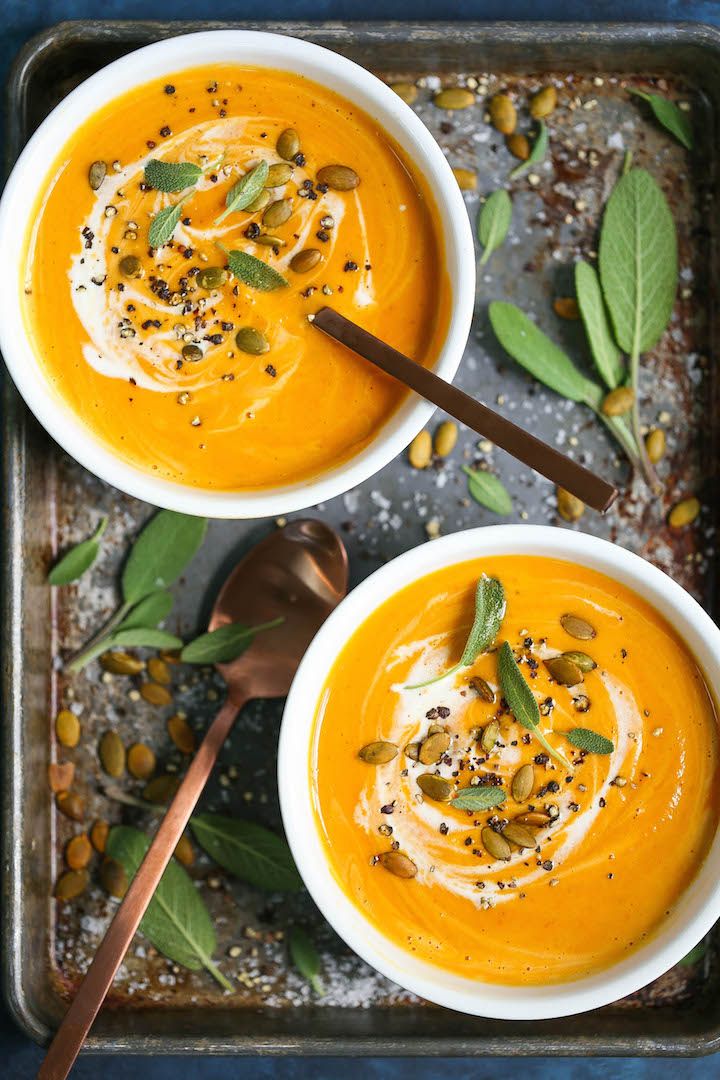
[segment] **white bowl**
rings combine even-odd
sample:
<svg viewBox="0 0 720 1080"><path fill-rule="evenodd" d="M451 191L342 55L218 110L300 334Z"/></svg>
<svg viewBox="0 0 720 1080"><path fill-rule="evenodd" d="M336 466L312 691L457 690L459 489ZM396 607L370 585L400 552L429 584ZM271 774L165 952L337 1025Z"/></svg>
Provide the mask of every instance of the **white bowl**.
<svg viewBox="0 0 720 1080"><path fill-rule="evenodd" d="M579 1013L611 1003L645 986L683 958L720 918L720 834L716 835L706 859L670 915L652 939L618 963L591 976L574 981L544 986L506 986L467 979L420 960L388 939L364 917L333 877L315 816L310 779L310 753L317 706L329 671L352 634L373 611L393 594L427 574L454 563L491 556L521 554L565 559L604 573L637 592L667 618L694 655L717 702L720 692L720 630L691 596L661 571L634 554L601 539L563 529L529 525L500 525L457 533L408 551L371 575L342 602L315 637L296 674L285 708L280 737L278 772L283 823L297 866L312 897L330 924L356 953L388 978L428 1000L465 1013L509 1020L547 1019Z"/></svg>
<svg viewBox="0 0 720 1080"><path fill-rule="evenodd" d="M74 130L107 103L141 84L202 64L232 63L288 70L323 84L365 110L390 134L416 164L435 193L452 297L449 331L433 370L451 382L462 356L472 319L475 287L475 260L472 233L460 190L445 157L421 120L387 85L350 60L314 44L279 35L230 29L180 36L149 45L114 62L81 84L50 114L30 140L11 173L0 204L0 245L7 273L0 295L0 349L17 388L41 424L67 452L97 476L130 494L161 507L219 518L249 518L275 515L311 506L344 492L364 481L398 455L430 419L434 407L410 395L369 446L350 460L312 479L262 492L208 491L163 480L117 458L50 389L26 331L21 308L23 260L28 224L51 165Z"/></svg>

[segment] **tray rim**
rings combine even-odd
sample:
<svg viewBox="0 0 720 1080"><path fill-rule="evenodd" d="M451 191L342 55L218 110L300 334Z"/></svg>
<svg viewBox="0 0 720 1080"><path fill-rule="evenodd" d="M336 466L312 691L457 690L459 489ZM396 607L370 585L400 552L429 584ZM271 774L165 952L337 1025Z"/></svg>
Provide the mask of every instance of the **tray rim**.
<svg viewBox="0 0 720 1080"><path fill-rule="evenodd" d="M4 90L6 109L6 176L25 143L25 92L29 76L45 52L60 42L73 45L92 37L129 43L139 36L167 37L202 30L235 28L310 37L323 33L326 39L338 39L347 31L368 38L422 31L441 40L459 34L485 44L511 37L515 44L557 45L579 35L586 43L605 42L610 34L618 46L681 43L712 49L720 61L720 27L690 20L617 22L539 21L342 21L178 20L62 20L31 37L21 48L10 69ZM23 703L22 686L15 673L22 669L23 555L22 549L27 449L27 412L8 375L3 372L2 482L6 496L3 502L4 542L0 559L0 614L7 629L1 648L0 690L3 705L0 819L3 825L0 853L2 878L0 936L3 948L1 985L4 1001L16 1024L36 1042L46 1043L52 1032L32 1008L23 989L22 930L20 917L21 851L13 841L10 823L20 815L24 775L21 746ZM554 1034L542 1035L543 1021L527 1025L537 1030L532 1035L516 1031L507 1034L403 1037L373 1036L218 1036L149 1035L90 1035L84 1046L84 1053L201 1053L213 1055L419 1056L438 1057L513 1055L518 1056L701 1056L720 1051L720 1021L702 1033L670 1036Z"/></svg>

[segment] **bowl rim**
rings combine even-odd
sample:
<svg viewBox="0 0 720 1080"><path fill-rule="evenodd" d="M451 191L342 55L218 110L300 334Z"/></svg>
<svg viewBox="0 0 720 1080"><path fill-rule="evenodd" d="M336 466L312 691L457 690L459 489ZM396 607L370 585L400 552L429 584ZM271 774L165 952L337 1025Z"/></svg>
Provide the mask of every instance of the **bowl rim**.
<svg viewBox="0 0 720 1080"><path fill-rule="evenodd" d="M24 267L23 255L30 218L37 198L48 182L48 171L68 141L68 133L122 93L155 79L212 62L284 69L326 84L369 114L410 154L435 196L451 294L448 329L432 370L451 382L462 358L473 315L476 265L472 232L463 197L443 152L420 118L385 83L353 61L325 47L279 33L231 28L182 34L136 49L94 73L57 105L31 137L15 163L0 201L0 246L16 267L11 286L0 291L0 349L15 386L36 418L57 443L89 471L128 494L167 509L219 518L255 518L300 510L342 494L369 478L396 457L426 424L436 407L409 394L367 447L343 463L308 479L266 490L215 491L166 480L120 459L72 410L45 377L23 318L21 295Z"/></svg>
<svg viewBox="0 0 720 1080"><path fill-rule="evenodd" d="M501 554L541 555L578 563L613 577L641 595L672 623L694 656L717 703L720 698L720 629L694 598L660 569L624 548L585 533L548 526L511 524L482 527L455 533L407 551L379 569L357 586L329 617L312 642L299 667L285 705L279 739L278 780L282 817L286 835L300 874L319 909L341 938L364 960L388 978L429 1001L468 1014L507 1020L540 1020L572 1015L607 1005L643 987L681 960L702 938L720 917L720 827L698 871L680 896L670 916L646 943L612 966L578 980L525 987L468 980L418 960L382 935L346 895L329 865L314 808L310 760L316 716L326 678L335 660L356 629L380 604L411 583L444 566ZM298 761L306 763L299 774Z"/></svg>

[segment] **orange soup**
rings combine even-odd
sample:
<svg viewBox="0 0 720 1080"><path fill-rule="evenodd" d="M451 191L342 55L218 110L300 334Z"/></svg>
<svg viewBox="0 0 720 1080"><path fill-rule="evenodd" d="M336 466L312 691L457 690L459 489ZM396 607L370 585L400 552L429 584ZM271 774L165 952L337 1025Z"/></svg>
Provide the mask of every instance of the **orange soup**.
<svg viewBox="0 0 720 1080"><path fill-rule="evenodd" d="M427 576L390 598L356 631L330 672L316 721L311 766L317 821L333 871L344 891L377 928L416 957L466 977L513 985L554 983L584 977L618 962L657 930L701 865L717 828L720 803L717 720L713 702L697 663L667 621L638 595L597 572L550 558L506 556L459 564ZM502 587L505 602L495 625L489 624L486 594L479 614L494 636L477 658L463 654L473 618L478 580Z"/></svg>
<svg viewBox="0 0 720 1080"><path fill-rule="evenodd" d="M260 489L302 481L349 459L368 445L404 396L397 385L311 327L312 313L327 303L420 362L431 363L438 355L448 324L450 296L436 211L430 191L412 162L370 116L320 85L288 72L219 66L194 69L141 87L104 107L74 134L52 168L28 237L24 306L28 330L52 386L102 441L124 460L169 480L220 490Z"/></svg>

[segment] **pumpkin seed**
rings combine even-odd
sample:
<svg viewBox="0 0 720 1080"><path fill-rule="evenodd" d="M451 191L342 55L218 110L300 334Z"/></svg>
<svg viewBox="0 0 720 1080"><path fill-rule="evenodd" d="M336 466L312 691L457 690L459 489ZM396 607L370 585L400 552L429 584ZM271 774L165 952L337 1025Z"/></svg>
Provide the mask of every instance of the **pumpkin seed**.
<svg viewBox="0 0 720 1080"><path fill-rule="evenodd" d="M276 144L276 148L278 155L286 161L292 161L296 155L300 150L300 139L296 130L292 128L287 128L282 131L278 137Z"/></svg>
<svg viewBox="0 0 720 1080"><path fill-rule="evenodd" d="M414 761L418 761L419 759L420 742L408 743L404 748L404 752L407 757Z"/></svg>
<svg viewBox="0 0 720 1080"><path fill-rule="evenodd" d="M602 411L605 415L612 416L618 416L623 415L630 411L633 405L635 396L632 387L622 386L612 390L607 394L602 403Z"/></svg>
<svg viewBox="0 0 720 1080"><path fill-rule="evenodd" d="M411 105L416 101L418 94L417 86L413 83L409 82L397 82L390 84L391 89L407 104Z"/></svg>
<svg viewBox="0 0 720 1080"><path fill-rule="evenodd" d="M285 162L273 164L269 167L265 187L272 188L282 186L288 182L292 176L293 170L292 166Z"/></svg>
<svg viewBox="0 0 720 1080"><path fill-rule="evenodd" d="M434 449L436 454L441 457L445 457L449 455L456 445L458 434L458 430L456 424L448 420L440 424L435 432L434 445Z"/></svg>
<svg viewBox="0 0 720 1080"><path fill-rule="evenodd" d="M196 344L185 344L182 349L182 356L185 361L193 363L197 362L203 359L203 351L201 347Z"/></svg>
<svg viewBox="0 0 720 1080"><path fill-rule="evenodd" d="M535 779L533 766L530 764L524 764L515 774L512 781L511 790L513 798L516 802L522 803L526 802L533 790Z"/></svg>
<svg viewBox="0 0 720 1080"><path fill-rule="evenodd" d="M508 149L514 157L521 161L525 161L529 158L531 150L529 141L526 135L516 132L507 137L506 142Z"/></svg>
<svg viewBox="0 0 720 1080"><path fill-rule="evenodd" d="M88 864L92 856L92 846L88 837L84 832L75 836L68 841L65 850L65 859L67 864L70 869L75 871L84 869Z"/></svg>
<svg viewBox="0 0 720 1080"><path fill-rule="evenodd" d="M100 658L100 664L103 670L112 674L123 675L137 675L143 670L145 665L143 660L127 652L115 650L102 654Z"/></svg>
<svg viewBox="0 0 720 1080"><path fill-rule="evenodd" d="M576 664L561 655L544 661L546 667L555 681L563 686L573 687L583 682L583 674L580 668Z"/></svg>
<svg viewBox="0 0 720 1080"><path fill-rule="evenodd" d="M450 735L443 731L431 733L422 743L419 752L419 759L420 763L426 765L435 764L439 762L449 747L450 743Z"/></svg>
<svg viewBox="0 0 720 1080"><path fill-rule="evenodd" d="M286 242L279 237L272 234L262 234L255 238L254 242L260 246L271 247L281 247L286 246Z"/></svg>
<svg viewBox="0 0 720 1080"><path fill-rule="evenodd" d="M398 748L394 743L383 741L374 741L363 746L358 755L362 760L369 764L376 765L386 764L393 760L398 754Z"/></svg>
<svg viewBox="0 0 720 1080"><path fill-rule="evenodd" d="M535 119L545 118L553 112L557 105L557 92L554 86L550 85L541 89L532 97L529 106L530 115Z"/></svg>
<svg viewBox="0 0 720 1080"><path fill-rule="evenodd" d="M560 515L565 521L572 522L579 520L585 512L585 505L578 497L561 487L557 487L556 492L557 508Z"/></svg>
<svg viewBox="0 0 720 1080"><path fill-rule="evenodd" d="M505 861L509 860L511 856L511 849L507 840L501 834L486 825L481 831L481 841L488 854L495 859Z"/></svg>
<svg viewBox="0 0 720 1080"><path fill-rule="evenodd" d="M483 730L480 739L480 746L485 753L489 754L494 750L500 731L500 725L498 721L494 720L489 722Z"/></svg>
<svg viewBox="0 0 720 1080"><path fill-rule="evenodd" d="M128 887L127 875L122 865L117 861L107 856L103 861L100 870L100 881L102 886L109 895L117 899L122 899L126 894Z"/></svg>
<svg viewBox="0 0 720 1080"><path fill-rule="evenodd" d="M357 188L360 182L360 177L353 169L346 165L332 164L322 167L317 174L317 182L320 184L326 184L330 189L341 191L348 191Z"/></svg>
<svg viewBox="0 0 720 1080"><path fill-rule="evenodd" d="M185 832L180 838L174 850L174 856L183 866L188 867L192 866L194 862L194 851L189 836Z"/></svg>
<svg viewBox="0 0 720 1080"><path fill-rule="evenodd" d="M53 793L68 790L72 785L74 779L75 767L74 763L53 763L48 766L48 779L50 788Z"/></svg>
<svg viewBox="0 0 720 1080"><path fill-rule="evenodd" d="M262 220L264 225L268 228L272 229L282 225L287 222L292 213L292 201L289 199L275 200L265 209Z"/></svg>
<svg viewBox="0 0 720 1080"><path fill-rule="evenodd" d="M489 104L489 112L492 125L500 132L506 135L510 135L514 133L517 121L517 115L515 107L509 96L505 94L495 94Z"/></svg>
<svg viewBox="0 0 720 1080"><path fill-rule="evenodd" d="M584 673L594 670L597 666L596 662L586 653L578 651L566 651L561 655L565 658L569 660L573 663Z"/></svg>
<svg viewBox="0 0 720 1080"><path fill-rule="evenodd" d="M573 706L577 712L584 713L590 709L591 705L590 699L584 693L573 698Z"/></svg>
<svg viewBox="0 0 720 1080"><path fill-rule="evenodd" d="M417 866L408 856L399 851L382 852L377 857L377 861L382 867L395 876L406 879L414 878L417 874Z"/></svg>
<svg viewBox="0 0 720 1080"><path fill-rule="evenodd" d="M143 790L143 798L147 801L152 803L161 805L169 802L176 792L179 786L180 781L176 775L168 774L163 774L150 780Z"/></svg>
<svg viewBox="0 0 720 1080"><path fill-rule="evenodd" d="M472 170L461 167L455 167L452 171L461 190L466 191L473 191L477 190L477 174Z"/></svg>
<svg viewBox="0 0 720 1080"><path fill-rule="evenodd" d="M144 682L140 687L139 691L144 700L151 704L158 706L165 706L171 704L172 700L172 695L166 687L154 682Z"/></svg>
<svg viewBox="0 0 720 1080"><path fill-rule="evenodd" d="M82 894L87 887L89 880L89 876L87 870L82 869L80 870L69 870L60 875L56 884L54 892L55 898L62 901L68 901L76 898Z"/></svg>
<svg viewBox="0 0 720 1080"><path fill-rule="evenodd" d="M136 279L142 277L144 273L140 259L136 256L132 255L126 255L119 260L119 268L124 277Z"/></svg>
<svg viewBox="0 0 720 1080"><path fill-rule="evenodd" d="M263 189L253 202L248 205L245 209L247 213L254 214L265 209L270 201L270 194L268 190Z"/></svg>
<svg viewBox="0 0 720 1080"><path fill-rule="evenodd" d="M219 266L210 266L202 269L196 276L197 283L203 290L210 291L220 287L226 283L227 279L227 274L224 268Z"/></svg>
<svg viewBox="0 0 720 1080"><path fill-rule="evenodd" d="M537 811L530 811L519 815L514 818L514 822L523 825L539 828L547 826L551 822L552 818L547 814Z"/></svg>
<svg viewBox="0 0 720 1080"><path fill-rule="evenodd" d="M438 724L431 724L428 729L426 737L437 734L442 733L446 733L448 729L443 726Z"/></svg>
<svg viewBox="0 0 720 1080"><path fill-rule="evenodd" d="M659 428L655 428L650 431L645 439L646 452L651 463L656 464L663 458L666 448L666 438L664 430Z"/></svg>
<svg viewBox="0 0 720 1080"><path fill-rule="evenodd" d="M63 709L58 714L56 718L55 725L56 736L59 742L64 746L68 748L74 748L78 744L80 736L80 725L77 716L69 710Z"/></svg>
<svg viewBox="0 0 720 1080"><path fill-rule="evenodd" d="M243 352L252 355L260 355L269 351L270 346L264 334L260 331L253 327L247 326L241 328L236 332L235 340L237 347Z"/></svg>
<svg viewBox="0 0 720 1080"><path fill-rule="evenodd" d="M471 90L461 87L452 87L441 90L437 93L433 99L433 103L439 108L446 110L455 110L467 108L475 103L475 95Z"/></svg>
<svg viewBox="0 0 720 1080"><path fill-rule="evenodd" d="M107 166L105 161L97 160L90 165L88 172L88 179L90 187L93 191L97 191L101 186L107 175Z"/></svg>
<svg viewBox="0 0 720 1080"><path fill-rule="evenodd" d="M322 256L319 249L312 248L308 248L299 252L292 257L289 265L291 270L297 273L306 273L313 269L321 260Z"/></svg>
<svg viewBox="0 0 720 1080"><path fill-rule="evenodd" d="M532 848L536 846L536 839L533 833L524 825L511 821L503 829L502 834L504 838L520 848Z"/></svg>
<svg viewBox="0 0 720 1080"><path fill-rule="evenodd" d="M72 820L80 822L84 819L84 801L78 793L71 790L58 792L56 795L56 805L59 811L65 816Z"/></svg>
<svg viewBox="0 0 720 1080"><path fill-rule="evenodd" d="M102 735L99 745L99 755L102 766L105 772L112 777L117 778L121 776L125 770L126 754L124 745L117 732L111 730L106 732Z"/></svg>
<svg viewBox="0 0 720 1080"><path fill-rule="evenodd" d="M432 440L430 434L427 430L423 430L414 438L410 445L408 452L409 460L412 467L418 469L424 469L430 464L432 457Z"/></svg>
<svg viewBox="0 0 720 1080"><path fill-rule="evenodd" d="M155 682L164 685L170 684L171 680L170 672L168 666L163 660L158 657L152 657L147 663L148 676Z"/></svg>
<svg viewBox="0 0 720 1080"><path fill-rule="evenodd" d="M196 745L196 740L195 735L186 718L181 714L175 714L168 719L167 726L168 732L172 741L181 753L190 754L194 752Z"/></svg>
<svg viewBox="0 0 720 1080"><path fill-rule="evenodd" d="M671 527L678 529L683 528L693 523L700 513L700 503L697 498L691 497L676 504L671 510L668 518L668 522Z"/></svg>
<svg viewBox="0 0 720 1080"><path fill-rule="evenodd" d="M596 631L592 625L586 620L580 617L570 614L564 614L560 619L560 623L564 630L572 637L581 640L588 640L593 639L596 635Z"/></svg>
<svg viewBox="0 0 720 1080"><path fill-rule="evenodd" d="M572 297L557 297L553 302L553 309L558 316L563 319L569 321L576 321L580 319L580 312L578 303L576 299Z"/></svg>
<svg viewBox="0 0 720 1080"><path fill-rule="evenodd" d="M103 820L97 820L93 825L90 832L90 841L95 850L100 854L104 853L110 828L108 823Z"/></svg>
<svg viewBox="0 0 720 1080"><path fill-rule="evenodd" d="M135 779L144 780L148 780L153 774L156 767L156 757L154 752L148 745L141 743L135 743L128 749L127 756L127 767L128 771Z"/></svg>
<svg viewBox="0 0 720 1080"><path fill-rule="evenodd" d="M485 703L492 704L495 702L495 693L487 682L480 677L476 676L470 679L469 684L472 688Z"/></svg>
<svg viewBox="0 0 720 1080"><path fill-rule="evenodd" d="M426 797L434 801L441 802L448 802L451 797L453 788L450 782L441 777L431 773L425 773L417 776L417 782L423 793Z"/></svg>

